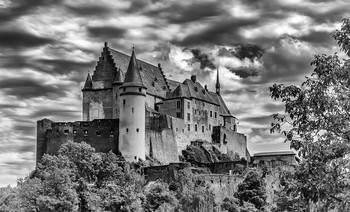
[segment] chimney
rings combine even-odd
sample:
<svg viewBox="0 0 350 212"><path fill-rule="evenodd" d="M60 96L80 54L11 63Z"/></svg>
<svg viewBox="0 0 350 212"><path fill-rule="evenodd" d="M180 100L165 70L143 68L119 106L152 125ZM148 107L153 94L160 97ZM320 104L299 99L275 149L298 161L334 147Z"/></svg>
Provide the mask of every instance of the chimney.
<svg viewBox="0 0 350 212"><path fill-rule="evenodd" d="M195 84L196 82L196 75L192 75L191 78L191 79Z"/></svg>
<svg viewBox="0 0 350 212"><path fill-rule="evenodd" d="M207 85L204 86L206 87L204 87L207 92L208 90Z"/></svg>
<svg viewBox="0 0 350 212"><path fill-rule="evenodd" d="M162 64L158 63L158 68L161 69L161 65Z"/></svg>

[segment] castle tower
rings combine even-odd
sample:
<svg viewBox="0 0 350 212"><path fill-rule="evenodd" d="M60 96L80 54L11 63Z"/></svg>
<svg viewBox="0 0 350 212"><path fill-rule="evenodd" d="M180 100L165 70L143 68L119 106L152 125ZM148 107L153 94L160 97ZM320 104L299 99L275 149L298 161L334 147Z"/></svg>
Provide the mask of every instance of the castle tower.
<svg viewBox="0 0 350 212"><path fill-rule="evenodd" d="M133 49L128 68L125 77L124 84L119 87L120 93L120 110L119 133L119 150L124 157L126 161L138 161L138 159L145 160L145 114L146 92L147 89L143 83L141 76L139 66L138 68L136 57Z"/></svg>
<svg viewBox="0 0 350 212"><path fill-rule="evenodd" d="M220 89L219 74L219 68L217 68L217 75L216 88L216 92L219 96L220 94Z"/></svg>

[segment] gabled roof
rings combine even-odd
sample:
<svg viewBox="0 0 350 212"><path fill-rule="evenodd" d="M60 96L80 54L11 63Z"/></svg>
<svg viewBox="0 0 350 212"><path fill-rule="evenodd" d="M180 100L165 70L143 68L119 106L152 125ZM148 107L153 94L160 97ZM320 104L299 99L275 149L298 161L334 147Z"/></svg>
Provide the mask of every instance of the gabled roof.
<svg viewBox="0 0 350 212"><path fill-rule="evenodd" d="M92 89L92 80L90 74L88 73L86 80L86 81L82 90L88 90Z"/></svg>
<svg viewBox="0 0 350 212"><path fill-rule="evenodd" d="M275 156L286 155L284 156L291 155L297 155L292 151L278 151L274 152L264 152L256 153L255 152L254 157L271 156Z"/></svg>
<svg viewBox="0 0 350 212"><path fill-rule="evenodd" d="M175 89L167 98L193 98L204 101L212 104L219 105L218 103L214 101L208 91L204 89L200 83L198 82L193 81L189 79L186 79L183 83L179 84Z"/></svg>
<svg viewBox="0 0 350 212"><path fill-rule="evenodd" d="M220 115L225 116L232 116L229 110L221 96L222 95L217 94L216 92L208 91L208 92L216 104L220 105L220 110L219 108Z"/></svg>
<svg viewBox="0 0 350 212"><path fill-rule="evenodd" d="M140 74L143 81L143 83L147 89L147 93L164 98L166 97L166 92L169 91L168 88L166 80L160 68L140 60L136 60L138 65L140 69ZM114 61L117 66L119 66L123 73L125 74L127 70L129 61L130 61L130 56L108 47L108 49L111 54Z"/></svg>
<svg viewBox="0 0 350 212"><path fill-rule="evenodd" d="M140 69L137 63L136 56L134 51L133 49L132 54L129 63L127 71L125 75L124 84L120 87L133 86L134 86L146 88L141 77L140 70Z"/></svg>
<svg viewBox="0 0 350 212"><path fill-rule="evenodd" d="M168 79L167 78L167 83L170 91L174 91L177 87L180 83L181 84L182 83L174 80Z"/></svg>

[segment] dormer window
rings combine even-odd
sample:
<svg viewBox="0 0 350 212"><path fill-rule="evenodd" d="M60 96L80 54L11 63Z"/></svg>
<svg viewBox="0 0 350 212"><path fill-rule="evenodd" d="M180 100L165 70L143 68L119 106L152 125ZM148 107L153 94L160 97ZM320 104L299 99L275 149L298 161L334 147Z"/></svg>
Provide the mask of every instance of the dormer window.
<svg viewBox="0 0 350 212"><path fill-rule="evenodd" d="M196 87L194 87L194 89L197 93L198 92L198 88Z"/></svg>
<svg viewBox="0 0 350 212"><path fill-rule="evenodd" d="M155 77L154 80L156 83L158 79Z"/></svg>

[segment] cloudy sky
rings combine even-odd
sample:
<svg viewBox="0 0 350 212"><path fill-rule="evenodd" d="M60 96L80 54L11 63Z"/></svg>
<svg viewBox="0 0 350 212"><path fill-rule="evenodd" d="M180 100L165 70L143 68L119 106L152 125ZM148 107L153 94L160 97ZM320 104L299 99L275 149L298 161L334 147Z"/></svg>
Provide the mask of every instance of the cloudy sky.
<svg viewBox="0 0 350 212"><path fill-rule="evenodd" d="M222 89L222 94L232 112L240 121L239 130L248 136L248 147L252 153L259 151L288 150L289 144L283 143L283 137L269 134L270 114L283 111L283 105L270 99L268 89L273 83L295 84L300 83L311 70L310 62L315 54L329 54L339 51L331 36L340 26L340 19L349 16L350 3L346 0L271 0L267 1L255 0L190 0L186 1L170 0L118 1L68 0L64 1L50 0L0 0L0 186L15 185L17 177L25 177L35 166L36 121L45 117L57 121L66 121L81 120L81 90L88 71L92 72L105 41L112 47L128 54L134 44L138 58L154 64L161 63L168 78L181 81L196 73L198 80L214 91L215 71L219 66Z"/></svg>

